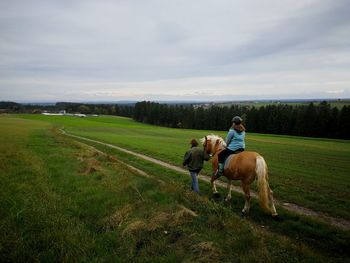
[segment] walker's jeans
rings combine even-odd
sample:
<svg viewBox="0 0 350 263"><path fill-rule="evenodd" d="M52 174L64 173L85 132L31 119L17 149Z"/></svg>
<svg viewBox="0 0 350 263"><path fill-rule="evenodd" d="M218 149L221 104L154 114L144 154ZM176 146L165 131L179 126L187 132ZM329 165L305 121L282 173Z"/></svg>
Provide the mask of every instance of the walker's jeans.
<svg viewBox="0 0 350 263"><path fill-rule="evenodd" d="M197 175L199 175L195 172L190 171L190 174L192 178L192 187L193 191L197 192L198 194L199 192L198 178Z"/></svg>

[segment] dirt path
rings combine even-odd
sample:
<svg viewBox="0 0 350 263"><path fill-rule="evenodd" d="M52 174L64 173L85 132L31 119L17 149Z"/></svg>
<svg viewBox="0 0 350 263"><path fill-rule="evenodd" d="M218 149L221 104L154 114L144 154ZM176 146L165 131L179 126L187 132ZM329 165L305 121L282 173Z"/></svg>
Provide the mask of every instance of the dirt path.
<svg viewBox="0 0 350 263"><path fill-rule="evenodd" d="M323 213L317 212L307 208L291 203L282 202L274 199L276 205L284 208L285 209L298 214L308 216L319 220L323 222L340 228L344 230L350 230L350 221L344 219L336 218L330 216ZM110 144L76 135L69 134L62 129L61 128L61 132L66 135L75 138L103 145L138 157L143 159L170 169L187 175L188 171L184 169L151 157L122 148L115 145ZM199 179L206 182L210 182L210 177L201 175L199 175ZM232 191L243 194L242 189L233 185L232 186ZM217 185L226 189L226 183L221 181L216 181ZM137 168L127 165L130 168L140 173L145 173ZM251 195L257 199L257 194L251 190Z"/></svg>

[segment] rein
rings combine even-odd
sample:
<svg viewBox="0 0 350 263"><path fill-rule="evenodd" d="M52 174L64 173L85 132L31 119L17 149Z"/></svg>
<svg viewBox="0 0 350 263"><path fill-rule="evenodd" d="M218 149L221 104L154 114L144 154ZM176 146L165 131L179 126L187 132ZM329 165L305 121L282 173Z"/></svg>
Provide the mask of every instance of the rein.
<svg viewBox="0 0 350 263"><path fill-rule="evenodd" d="M211 152L213 158L216 154L218 154L224 150L226 148L221 148L219 145L216 150ZM207 147L208 143L208 142L211 143L211 142L210 138L208 141L207 137L205 137L205 147ZM212 149L212 144L211 147Z"/></svg>
<svg viewBox="0 0 350 263"><path fill-rule="evenodd" d="M213 155L214 157L217 153L217 155L223 151L225 149L220 149L216 151Z"/></svg>
<svg viewBox="0 0 350 263"><path fill-rule="evenodd" d="M215 157L213 156L217 155L224 150L224 148L220 148L222 149L219 149L212 153L212 157Z"/></svg>

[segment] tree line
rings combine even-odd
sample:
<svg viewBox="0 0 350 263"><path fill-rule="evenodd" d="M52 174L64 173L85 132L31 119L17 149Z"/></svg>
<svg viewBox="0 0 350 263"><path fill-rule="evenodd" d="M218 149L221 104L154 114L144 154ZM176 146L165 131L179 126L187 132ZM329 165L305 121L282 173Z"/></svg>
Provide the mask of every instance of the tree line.
<svg viewBox="0 0 350 263"><path fill-rule="evenodd" d="M273 105L269 105L258 107L234 105L230 106L214 106L207 107L188 105L169 105L146 101L135 103L133 118L137 121L161 126L191 129L220 130L228 130L231 124L232 117L238 115L242 117L246 127L249 132L315 137L350 139L350 106L343 106L340 110L336 107L332 107L325 101L318 104L311 103L307 105L289 105L283 104Z"/></svg>
<svg viewBox="0 0 350 263"><path fill-rule="evenodd" d="M132 117L133 115L134 104L96 104L78 103L62 102L58 102L54 104L45 105L41 104L22 104L14 102L0 101L0 112L7 113L41 113L45 111L52 112L57 112L65 110L68 113L96 114L101 115L115 115L128 117Z"/></svg>
<svg viewBox="0 0 350 263"><path fill-rule="evenodd" d="M24 104L0 101L0 113L42 113L43 111L56 112L64 110L68 113L98 114L101 115L114 115L130 117L137 121L150 124L168 127L192 129L218 130L225 131L230 127L232 117L238 115L242 117L248 132L315 137L350 139L350 106L343 106L340 110L336 107L332 107L325 101L318 104L310 103L307 105L301 105L273 104L259 107L238 105L226 106L216 106L218 105L205 106L186 104L163 104L147 101L139 102L135 104L97 104L75 103L60 102L50 105L40 105Z"/></svg>

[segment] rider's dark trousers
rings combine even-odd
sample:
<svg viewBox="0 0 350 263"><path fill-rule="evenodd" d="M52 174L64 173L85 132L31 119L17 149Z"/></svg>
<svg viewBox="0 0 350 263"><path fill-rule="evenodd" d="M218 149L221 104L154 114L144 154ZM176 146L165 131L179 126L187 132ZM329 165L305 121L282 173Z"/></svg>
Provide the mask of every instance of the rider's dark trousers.
<svg viewBox="0 0 350 263"><path fill-rule="evenodd" d="M242 148L236 149L238 150L233 151L227 148L225 149L219 153L218 158L219 163L224 163L226 159L229 155L239 153L245 150Z"/></svg>

